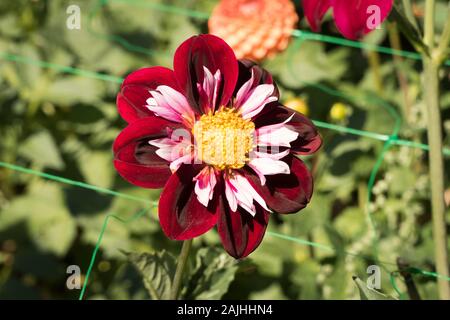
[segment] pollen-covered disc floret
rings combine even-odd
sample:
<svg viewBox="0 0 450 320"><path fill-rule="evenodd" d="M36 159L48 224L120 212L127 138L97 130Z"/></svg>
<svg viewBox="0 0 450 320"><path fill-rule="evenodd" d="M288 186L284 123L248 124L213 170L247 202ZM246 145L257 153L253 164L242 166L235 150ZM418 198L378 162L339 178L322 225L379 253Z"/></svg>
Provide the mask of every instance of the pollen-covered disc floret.
<svg viewBox="0 0 450 320"><path fill-rule="evenodd" d="M194 125L193 131L197 147L198 158L207 164L211 165L220 170L229 169L238 169L243 167L249 159L249 152L254 148L253 137L255 130L255 124L250 120L243 119L235 109L222 107L216 112L203 115L200 118Z"/></svg>

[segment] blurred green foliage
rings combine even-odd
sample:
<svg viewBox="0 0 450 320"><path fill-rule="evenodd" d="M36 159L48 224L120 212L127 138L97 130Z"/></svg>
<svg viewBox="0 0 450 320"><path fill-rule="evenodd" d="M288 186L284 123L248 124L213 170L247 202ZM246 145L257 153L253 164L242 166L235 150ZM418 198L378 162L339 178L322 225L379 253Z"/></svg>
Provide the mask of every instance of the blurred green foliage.
<svg viewBox="0 0 450 320"><path fill-rule="evenodd" d="M373 191L372 203L367 209L367 182L383 144L379 141L323 130L324 145L319 155L306 159L315 176L315 193L310 205L299 214L287 216L272 215L269 230L334 247L334 251L299 244L267 235L258 250L244 261L233 261L223 254L216 232L211 232L194 241L195 253L189 262L191 279L182 293L187 298L284 299L359 299L359 291L351 277L356 275L363 280L369 276L365 269L374 262L373 235L368 222L368 209L373 213L380 260L389 264L383 264L381 292L396 297L388 272L396 270L395 261L400 256L416 267L433 270L433 245L431 231L426 153L404 147L394 147L387 153ZM11 163L157 201L160 191L135 188L122 180L112 166L111 142L125 125L114 107L119 84L66 73L30 64L9 61L2 56L0 64L0 161ZM110 1L103 6L93 0L80 0L82 22L80 31L66 29L67 9L71 1L0 1L0 52L121 77L140 67L154 65L171 66L172 55L177 46L190 35L207 32L206 20L155 9L154 2L209 13L216 1ZM80 291L66 289L66 266L79 265L84 277L94 248L107 213L128 218L145 207L140 203L46 180L0 167L0 298L76 299ZM367 92L371 92L395 107L402 118L401 137L424 143L424 114L418 62L376 55L374 61L368 52L316 42L305 41L299 45L291 44L287 51L264 64L274 75L284 97L300 97L307 102L312 120L331 121L329 111L334 103L345 103L353 112L338 124L389 135L395 122L376 101L365 98ZM126 224L111 220L104 235L86 293L88 299L148 299L145 277L167 277L149 272L154 269L158 255L165 255L172 267L181 245L166 238L158 225L156 209L152 207L142 218ZM448 69L443 72L442 103L446 146L450 141L450 89ZM422 299L437 298L435 278L414 277ZM387 29L372 33L365 41L390 47ZM324 32L334 34L333 23L324 25ZM399 85L399 76L407 80L406 92ZM347 94L336 95L324 90L324 86ZM165 279L158 290L165 294ZM397 279L401 290L406 291L401 279ZM439 28L446 19L439 14ZM144 282L139 274L143 269L145 273ZM448 157L445 167L450 170Z"/></svg>

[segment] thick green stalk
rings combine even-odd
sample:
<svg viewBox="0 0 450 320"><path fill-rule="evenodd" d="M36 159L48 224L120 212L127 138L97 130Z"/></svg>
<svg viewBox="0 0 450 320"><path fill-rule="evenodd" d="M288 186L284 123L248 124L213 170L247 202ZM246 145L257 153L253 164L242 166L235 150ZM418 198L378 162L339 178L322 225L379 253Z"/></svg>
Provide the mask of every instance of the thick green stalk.
<svg viewBox="0 0 450 320"><path fill-rule="evenodd" d="M435 246L436 271L446 277L449 277L446 224L444 198L444 168L442 154L442 143L441 120L439 105L439 89L438 68L432 60L424 58L424 89L428 115L428 142L430 147L429 156L429 160L431 187L433 234ZM441 299L450 299L450 288L448 282L443 279L438 279L439 292Z"/></svg>
<svg viewBox="0 0 450 320"><path fill-rule="evenodd" d="M178 298L184 271L186 266L189 254L190 249L192 245L192 239L183 242L183 244L180 255L179 254L178 261L176 271L174 277L170 294L170 299L173 300L177 300Z"/></svg>
<svg viewBox="0 0 450 320"><path fill-rule="evenodd" d="M429 154L429 169L431 184L431 194L432 216L433 235L435 248L436 271L445 277L449 276L448 260L447 239L444 197L444 170L442 150L442 137L441 120L439 102L439 78L438 73L440 65L435 56L434 42L435 32L434 33L435 0L427 0L426 2L424 43L426 44L431 56L423 55L424 75L423 79L424 83L423 89L427 110L428 142L430 147ZM448 282L439 277L438 282L439 295L441 299L450 300L450 288Z"/></svg>

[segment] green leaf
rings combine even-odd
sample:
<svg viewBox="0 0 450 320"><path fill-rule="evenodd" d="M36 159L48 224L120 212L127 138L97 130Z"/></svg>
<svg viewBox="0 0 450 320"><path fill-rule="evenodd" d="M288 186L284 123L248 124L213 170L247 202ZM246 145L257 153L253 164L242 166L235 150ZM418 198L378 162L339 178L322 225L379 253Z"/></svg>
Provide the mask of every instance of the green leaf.
<svg viewBox="0 0 450 320"><path fill-rule="evenodd" d="M290 285L293 289L297 290L297 298L301 300L305 300L318 299L322 298L320 292L321 290L321 286L318 286L317 279L322 267L319 263L313 259L306 253L305 258L297 261L297 263L292 265L292 272L289 277ZM307 248L298 247L297 250L302 249L307 250Z"/></svg>
<svg viewBox="0 0 450 320"><path fill-rule="evenodd" d="M382 45L383 42L386 38L386 29L384 28L380 29L376 29L369 33L370 34L365 35L363 39L362 38L362 42L374 45Z"/></svg>
<svg viewBox="0 0 450 320"><path fill-rule="evenodd" d="M15 277L11 277L4 282L0 288L0 299L17 299L19 296L21 300L22 299L37 300L43 298L39 294L37 287L33 287L24 283L24 282L20 280Z"/></svg>
<svg viewBox="0 0 450 320"><path fill-rule="evenodd" d="M158 4L162 1L154 1L147 5L143 5L131 6L124 1L121 3L114 3L108 4L108 6L104 8L102 17L110 27L113 32L120 30L121 33L132 33L136 32L145 33L156 35L160 34L164 32L164 21L168 15L158 10L153 10L152 7L158 7Z"/></svg>
<svg viewBox="0 0 450 320"><path fill-rule="evenodd" d="M323 286L323 299L339 300L346 299L348 298L346 291L350 280L345 266L345 262L343 259L339 259L332 267L332 273L326 277L326 281Z"/></svg>
<svg viewBox="0 0 450 320"><path fill-rule="evenodd" d="M32 135L20 145L19 152L20 155L37 164L46 167L54 169L64 169L64 163L62 159L57 146L52 136L45 130L39 132Z"/></svg>
<svg viewBox="0 0 450 320"><path fill-rule="evenodd" d="M416 49L418 51L422 51L426 53L428 52L427 46L423 43L421 34L419 29L415 25L414 17L407 17L404 13L403 5L397 1L394 5L391 14L390 18L398 23L399 28L402 32Z"/></svg>
<svg viewBox="0 0 450 320"><path fill-rule="evenodd" d="M112 184L114 176L114 172L112 169L112 153L110 152L93 151L82 155L79 163L80 169L84 176L87 183L93 184L101 187L110 188Z"/></svg>
<svg viewBox="0 0 450 320"><path fill-rule="evenodd" d="M130 240L130 232L125 224L112 220L109 221L107 231L103 236L102 241L102 251L104 256L110 258L119 258L123 255L117 250L123 250L128 251L132 250ZM80 207L76 209L81 215L77 218L77 222L84 231L81 238L84 243L95 245L97 241L105 220L105 214L91 214L96 212L95 211L90 214L87 210L89 208L83 205L85 207ZM81 193L74 197L74 199L80 199ZM108 211L108 213L116 213L113 211ZM91 206L97 206L95 203ZM85 192L85 199L87 195Z"/></svg>
<svg viewBox="0 0 450 320"><path fill-rule="evenodd" d="M320 43L312 42L299 46L294 43L289 46L287 50L275 59L268 62L265 66L273 74L279 77L283 84L290 87L297 87L305 85L307 83L313 83L328 80L335 80L340 78L346 70L347 66L345 62L348 56L348 49L337 49L331 52L325 52L324 45Z"/></svg>
<svg viewBox="0 0 450 320"><path fill-rule="evenodd" d="M64 256L70 248L76 235L76 223L65 206L61 189L56 185L52 183L38 181L33 184L29 195L16 198L6 208L2 210L0 217L0 231L7 229L22 222L26 224L29 236L37 247L44 252L52 253L58 256Z"/></svg>
<svg viewBox="0 0 450 320"><path fill-rule="evenodd" d="M164 250L153 254L147 253L126 253L129 260L137 269L142 275L144 284L152 299L169 299L173 276L175 275L176 263L175 258L169 253Z"/></svg>
<svg viewBox="0 0 450 320"><path fill-rule="evenodd" d="M339 216L335 220L335 227L338 232L343 235L347 239L356 239L364 233L366 229L364 212L362 212L361 208L357 207L348 207L341 212Z"/></svg>
<svg viewBox="0 0 450 320"><path fill-rule="evenodd" d="M286 219L284 223L290 226L289 234L291 235L303 237L309 233L312 229L318 226L325 225L329 220L331 202L329 197L325 196L317 191L313 196L308 206L301 211L301 214L289 217L289 219Z"/></svg>
<svg viewBox="0 0 450 320"><path fill-rule="evenodd" d="M325 231L336 252L336 255L340 257L344 257L345 255L345 240L335 228L329 225L325 225Z"/></svg>
<svg viewBox="0 0 450 320"><path fill-rule="evenodd" d="M85 105L81 104L72 107L67 110L67 114L63 116L65 116L65 120L72 122L70 123L75 123L79 126L84 125L88 127L92 127L96 123L104 119L105 115L98 107L91 105Z"/></svg>
<svg viewBox="0 0 450 320"><path fill-rule="evenodd" d="M362 280L355 276L354 275L353 279L360 293L361 300L397 300L392 297L386 295L382 293L368 287L367 286Z"/></svg>
<svg viewBox="0 0 450 320"><path fill-rule="evenodd" d="M58 281L64 281L66 275L65 264L58 260L57 257L51 254L46 254L36 251L35 248L25 248L18 251L14 259L14 263L15 269L24 274L32 275L41 281L44 280L51 283L58 283Z"/></svg>
<svg viewBox="0 0 450 320"><path fill-rule="evenodd" d="M252 293L249 298L249 300L286 300L287 298L283 291L283 289L279 283L273 283L268 287L260 291Z"/></svg>
<svg viewBox="0 0 450 320"><path fill-rule="evenodd" d="M392 168L389 172L392 177L392 181L389 185L389 190L392 194L397 195L402 195L406 191L412 189L415 184L417 179L417 175L408 168L406 167L399 167L397 168Z"/></svg>
<svg viewBox="0 0 450 320"><path fill-rule="evenodd" d="M229 286L234 279L238 266L236 260L232 258L222 250L210 247L208 248L203 248L198 251L196 258L196 266L193 273L190 278L184 297L186 299L195 299L199 300L212 299L220 299L228 290Z"/></svg>
<svg viewBox="0 0 450 320"><path fill-rule="evenodd" d="M100 81L93 79L76 76L67 76L57 80L50 85L44 96L45 99L58 105L69 106L78 103L82 103L89 104L98 103L104 92L104 84Z"/></svg>

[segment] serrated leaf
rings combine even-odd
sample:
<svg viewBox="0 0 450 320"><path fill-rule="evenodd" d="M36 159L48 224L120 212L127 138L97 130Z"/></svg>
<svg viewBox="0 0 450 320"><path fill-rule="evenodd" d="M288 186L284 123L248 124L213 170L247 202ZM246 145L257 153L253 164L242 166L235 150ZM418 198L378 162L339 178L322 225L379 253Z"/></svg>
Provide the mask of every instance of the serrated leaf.
<svg viewBox="0 0 450 320"><path fill-rule="evenodd" d="M64 169L64 163L61 157L57 146L52 136L46 131L44 130L39 132L32 135L20 145L19 152L20 155L37 164L46 167L54 169Z"/></svg>
<svg viewBox="0 0 450 320"><path fill-rule="evenodd" d="M110 188L112 184L114 176L114 172L111 165L112 163L112 156L110 152L93 151L82 155L79 163L81 172L82 172L85 178L86 182L99 186L107 188Z"/></svg>
<svg viewBox="0 0 450 320"><path fill-rule="evenodd" d="M198 251L196 258L196 266L193 273L190 277L189 282L184 297L186 299L195 299L199 300L204 299L220 299L228 290L229 286L234 279L238 267L237 262L222 250L215 248L203 248Z"/></svg>
<svg viewBox="0 0 450 320"><path fill-rule="evenodd" d="M122 256L118 249L123 250L131 250L130 237L130 232L125 224L111 222L113 223L108 223L108 228L102 239L102 251L104 256L110 258L118 258ZM76 219L83 231L82 238L83 242L93 245L95 245L104 223L105 216L103 215L84 214Z"/></svg>
<svg viewBox="0 0 450 320"><path fill-rule="evenodd" d="M35 182L29 195L16 198L11 202L9 206L3 209L0 216L0 231L5 230L10 227L22 222L26 224L29 236L37 247L44 252L52 253L58 256L64 256L69 249L76 235L76 224L64 204L61 189L56 185L46 182Z"/></svg>
<svg viewBox="0 0 450 320"><path fill-rule="evenodd" d="M170 292L172 284L172 280L176 269L176 259L170 254L164 250L153 254L147 253L126 253L129 260L137 269L142 275L144 284L152 299L170 299Z"/></svg>
<svg viewBox="0 0 450 320"><path fill-rule="evenodd" d="M153 10L154 7L158 8L161 1L153 1L142 6L139 5L135 6L131 6L123 1L120 4L119 2L111 4L104 8L103 14L111 29L118 29L123 33L131 33L135 32L146 33L150 33L154 35L157 35L164 32L164 20L167 16L161 11Z"/></svg>
<svg viewBox="0 0 450 320"><path fill-rule="evenodd" d="M344 62L348 55L347 49L337 49L332 52L325 52L324 45L314 42L307 42L300 46L295 43L291 44L286 51L275 59L268 62L265 66L274 75L278 76L283 84L290 87L296 87L303 86L308 83L313 83L326 80L334 80L339 79L346 70L347 66Z"/></svg>
<svg viewBox="0 0 450 320"><path fill-rule="evenodd" d="M78 103L83 103L88 104L97 103L104 92L104 84L101 82L94 79L87 78L76 76L67 76L52 83L47 90L45 94L43 94L44 98L53 103L65 106L69 106Z"/></svg>
<svg viewBox="0 0 450 320"><path fill-rule="evenodd" d="M21 83L28 88L32 88L37 86L42 79L43 69L35 65L30 64L25 67L21 67L17 66L16 69L18 75L21 80ZM37 49L30 45L26 44L18 47L18 54L25 56L30 59L40 60L41 58L39 54Z"/></svg>
<svg viewBox="0 0 450 320"><path fill-rule="evenodd" d="M353 277L353 279L360 293L360 296L361 300L397 300L392 297L386 295L382 293L368 287L367 286L362 280L357 277Z"/></svg>

